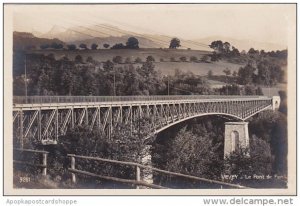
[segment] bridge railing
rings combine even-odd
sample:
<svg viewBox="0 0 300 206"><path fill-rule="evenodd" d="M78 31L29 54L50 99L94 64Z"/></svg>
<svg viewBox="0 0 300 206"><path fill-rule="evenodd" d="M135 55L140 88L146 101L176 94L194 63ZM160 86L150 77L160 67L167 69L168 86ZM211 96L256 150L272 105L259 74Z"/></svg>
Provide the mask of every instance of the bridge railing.
<svg viewBox="0 0 300 206"><path fill-rule="evenodd" d="M233 99L256 98L267 98L263 96L244 96L232 95L228 96L214 95L172 95L168 96L164 95L156 95L154 96L26 96L28 97L22 96L13 96L13 104L32 104L55 103L65 103L88 102L113 102L136 101L156 101L177 100L184 100L207 99Z"/></svg>

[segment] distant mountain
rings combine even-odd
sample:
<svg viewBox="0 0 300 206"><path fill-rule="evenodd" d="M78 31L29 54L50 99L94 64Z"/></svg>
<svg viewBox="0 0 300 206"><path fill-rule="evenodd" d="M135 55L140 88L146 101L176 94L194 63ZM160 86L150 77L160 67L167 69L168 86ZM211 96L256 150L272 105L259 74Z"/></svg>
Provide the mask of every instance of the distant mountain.
<svg viewBox="0 0 300 206"><path fill-rule="evenodd" d="M57 26L53 26L48 32L40 36L46 38L57 38L67 43L73 43L78 45L82 43L89 45L95 43L99 44L99 48L103 48L103 44L106 43L110 44L111 46L117 43L121 43L125 44L129 36L135 36L139 41L141 48L168 48L171 40L174 37L164 35L144 34L130 31L118 28L118 27L106 24L99 24L101 25L85 26L81 26L73 27L68 29ZM200 50L206 50L210 51L210 47L204 46L200 43L187 40L180 38L182 47L180 48L185 49L190 48Z"/></svg>
<svg viewBox="0 0 300 206"><path fill-rule="evenodd" d="M80 26L74 27L67 29L62 28L58 26L54 26L46 33L41 35L40 37L49 38L57 38L69 44L74 44L78 45L84 43L89 46L94 43L100 44L98 48L103 48L103 44L106 43L112 46L117 43L121 43L125 44L127 40L130 36L134 36L138 39L140 43L140 47L145 48L158 48L163 46L157 42L153 41L150 39L143 37L143 35L120 29L116 27L102 24L103 25L97 25L86 27L88 26Z"/></svg>
<svg viewBox="0 0 300 206"><path fill-rule="evenodd" d="M59 38L59 34L66 32L66 29L64 28L62 28L58 26L53 26L49 31L43 34L39 34L39 36L37 37L46 38L52 39L55 38ZM64 41L63 38L62 40Z"/></svg>
<svg viewBox="0 0 300 206"><path fill-rule="evenodd" d="M84 43L89 46L94 43L98 44L100 46L97 48L103 48L103 44L106 43L111 46L117 43L121 43L125 44L127 40L130 36L136 37L139 41L141 48L168 48L171 40L174 36L151 34L134 32L114 26L106 24L98 24L100 25L82 26L75 26L70 28L66 28L61 26L54 26L47 32L43 34L38 32L34 31L33 32L37 37L45 39L59 39L67 44L73 43L77 45ZM209 47L212 41L221 40L224 42L226 41L237 48L241 51L244 50L248 51L250 48L254 48L260 50L264 49L265 51L276 50L281 50L286 49L286 46L265 42L254 41L245 39L236 39L228 37L216 36L210 36L210 37L191 40L184 39L179 37L181 45L180 49L189 49L199 50L212 51Z"/></svg>
<svg viewBox="0 0 300 206"><path fill-rule="evenodd" d="M80 41L88 39L92 39L97 37L100 38L114 36L122 36L122 33L115 27L110 26L110 28L103 27L106 25L83 26L78 26L69 28L65 28L58 26L55 25L46 33L41 36L41 37L50 38L57 38L61 39L61 40L69 43L72 42Z"/></svg>
<svg viewBox="0 0 300 206"><path fill-rule="evenodd" d="M251 48L253 48L257 50L263 50L267 51L278 50L282 50L287 49L287 46L272 43L255 41L251 40L243 39L236 39L228 37L216 36L213 36L205 38L197 39L196 39L193 41L204 43L209 45L213 41L220 40L224 42L228 42L232 45L237 48L241 51L243 50L247 51Z"/></svg>
<svg viewBox="0 0 300 206"><path fill-rule="evenodd" d="M65 45L66 44L62 41L56 38L52 39L44 38L40 38L35 36L31 33L25 32L15 32L17 31L13 32L13 49L15 50L34 49L39 49L41 45L48 44L50 45L51 44L55 42L56 43Z"/></svg>

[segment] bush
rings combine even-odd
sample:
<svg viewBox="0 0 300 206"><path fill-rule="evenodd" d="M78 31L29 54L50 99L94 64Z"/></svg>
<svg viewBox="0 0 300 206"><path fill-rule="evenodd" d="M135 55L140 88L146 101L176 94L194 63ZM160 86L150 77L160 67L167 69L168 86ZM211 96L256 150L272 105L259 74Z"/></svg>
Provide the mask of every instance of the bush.
<svg viewBox="0 0 300 206"><path fill-rule="evenodd" d="M142 63L142 59L139 57L138 56L135 60L135 63Z"/></svg>
<svg viewBox="0 0 300 206"><path fill-rule="evenodd" d="M130 57L127 57L125 60L126 65L127 64L132 63L132 61Z"/></svg>
<svg viewBox="0 0 300 206"><path fill-rule="evenodd" d="M120 64L121 64L123 60L121 56L115 56L112 61L115 63Z"/></svg>
<svg viewBox="0 0 300 206"><path fill-rule="evenodd" d="M175 62L176 61L174 57L171 57L170 60L171 62Z"/></svg>
<svg viewBox="0 0 300 206"><path fill-rule="evenodd" d="M147 62L155 62L155 58L154 57L150 55L150 57L149 55L146 59Z"/></svg>
<svg viewBox="0 0 300 206"><path fill-rule="evenodd" d="M187 61L187 58L183 56L184 57L180 57L180 61L185 62Z"/></svg>
<svg viewBox="0 0 300 206"><path fill-rule="evenodd" d="M191 58L190 56L190 61L193 62L197 62L198 58L197 60L197 57L193 56Z"/></svg>

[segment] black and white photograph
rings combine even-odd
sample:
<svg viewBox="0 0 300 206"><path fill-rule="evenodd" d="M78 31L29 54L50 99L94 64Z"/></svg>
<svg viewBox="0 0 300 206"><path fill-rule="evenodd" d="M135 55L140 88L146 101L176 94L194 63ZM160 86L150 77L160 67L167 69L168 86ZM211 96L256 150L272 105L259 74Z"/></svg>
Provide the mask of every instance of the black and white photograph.
<svg viewBox="0 0 300 206"><path fill-rule="evenodd" d="M296 4L89 4L4 4L4 47L4 87L4 193L14 195L106 194L156 195L169 194L189 195L213 194L245 194L290 195L296 193L296 80Z"/></svg>

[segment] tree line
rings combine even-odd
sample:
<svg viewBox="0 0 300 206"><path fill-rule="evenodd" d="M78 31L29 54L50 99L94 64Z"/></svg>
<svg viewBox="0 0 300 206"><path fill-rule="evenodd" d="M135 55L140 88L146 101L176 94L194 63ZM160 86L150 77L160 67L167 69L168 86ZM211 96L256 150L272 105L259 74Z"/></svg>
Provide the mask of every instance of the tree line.
<svg viewBox="0 0 300 206"><path fill-rule="evenodd" d="M109 49L139 49L140 47L138 38L132 36L128 38L125 44L121 43L117 43L111 46L107 42L102 45L105 49L111 48ZM100 45L96 43L92 43L89 48L88 44L83 43L78 44L80 45L72 44L68 44L66 45L66 49L71 50L75 50L79 49L86 50L90 49L93 50L97 50ZM65 48L65 46L61 43L54 42L50 44L44 44L40 45L40 49L44 50L49 49L61 50ZM172 38L170 41L169 49L175 49L181 46L180 44L180 40L177 38ZM36 49L36 47L31 45L30 45L25 49L31 50Z"/></svg>
<svg viewBox="0 0 300 206"><path fill-rule="evenodd" d="M55 59L53 54L46 55L40 54L28 54L26 58L27 75L26 76L28 95L80 95L109 96L116 95L120 96L131 95L168 95L216 94L228 94L237 95L241 94L254 95L260 94L260 89L253 85L241 86L229 84L221 88L216 89L212 89L209 84L206 77L199 76L191 72L186 72L176 69L172 75L163 75L155 69L154 58L148 55L145 62L141 62L137 65L130 63L120 65L120 57L116 56L113 61L109 60L103 63L98 62L89 57L85 60L78 54L73 61L66 57ZM14 74L14 95L25 95L25 77L23 72Z"/></svg>

